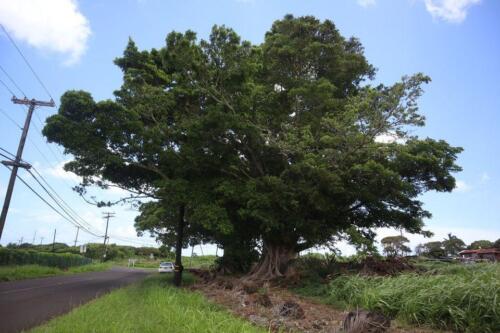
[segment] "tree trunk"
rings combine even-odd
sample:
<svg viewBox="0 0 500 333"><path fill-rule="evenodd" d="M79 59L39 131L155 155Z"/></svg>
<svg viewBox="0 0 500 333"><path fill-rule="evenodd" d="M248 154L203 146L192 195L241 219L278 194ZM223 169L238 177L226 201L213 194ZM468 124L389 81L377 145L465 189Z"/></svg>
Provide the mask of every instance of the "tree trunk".
<svg viewBox="0 0 500 333"><path fill-rule="evenodd" d="M174 272L174 285L180 288L182 281L182 273L183 269L182 262L182 254L183 238L184 228L185 220L184 222L185 209L185 205L181 204L179 207L179 219L177 228L176 251L175 263Z"/></svg>
<svg viewBox="0 0 500 333"><path fill-rule="evenodd" d="M297 256L294 246L277 245L264 242L264 249L259 263L250 272L246 279L258 281L267 281L286 276L289 262Z"/></svg>

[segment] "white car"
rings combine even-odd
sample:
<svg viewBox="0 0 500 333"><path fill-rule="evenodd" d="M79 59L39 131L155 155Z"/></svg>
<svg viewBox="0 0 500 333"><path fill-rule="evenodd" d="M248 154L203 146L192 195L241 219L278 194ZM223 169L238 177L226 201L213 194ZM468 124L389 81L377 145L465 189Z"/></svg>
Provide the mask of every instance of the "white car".
<svg viewBox="0 0 500 333"><path fill-rule="evenodd" d="M171 262L161 262L159 266L158 271L160 273L169 273L174 271L174 264Z"/></svg>

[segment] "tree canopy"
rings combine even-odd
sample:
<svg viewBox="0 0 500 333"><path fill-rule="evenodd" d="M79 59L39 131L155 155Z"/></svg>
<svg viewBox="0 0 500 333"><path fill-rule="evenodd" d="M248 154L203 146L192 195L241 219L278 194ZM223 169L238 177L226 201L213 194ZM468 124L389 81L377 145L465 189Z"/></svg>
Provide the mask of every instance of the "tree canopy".
<svg viewBox="0 0 500 333"><path fill-rule="evenodd" d="M442 245L445 252L447 256L457 256L460 251L464 250L466 246L464 242L459 238L449 233L447 238L446 238L442 241Z"/></svg>
<svg viewBox="0 0 500 333"><path fill-rule="evenodd" d="M492 248L494 245L494 243L488 240L478 240L473 242L466 248L474 250L477 249L483 249Z"/></svg>
<svg viewBox="0 0 500 333"><path fill-rule="evenodd" d="M383 248L384 252L387 256L394 257L398 255L404 256L403 255L411 252L411 250L406 244L410 242L407 238L401 235L391 236L384 237L381 241Z"/></svg>
<svg viewBox="0 0 500 333"><path fill-rule="evenodd" d="M228 255L238 248L260 248L261 260L252 272L253 277L265 279L283 275L289 260L302 250L335 242L343 238L351 241L374 240L376 226L402 228L411 233L423 233L423 219L431 216L417 197L427 191L451 191L456 185L452 173L460 170L455 161L462 149L450 146L446 141L412 136L415 127L424 126L425 118L419 112L417 101L430 79L421 73L406 77L391 85L371 84L376 69L364 57L362 44L355 38L344 38L330 20L321 21L309 16L296 18L288 15L274 23L260 45L244 41L231 29L224 26L214 26L208 40L198 40L193 31L169 33L162 48L141 52L131 39L122 56L114 61L123 70L123 84L115 93L115 99L96 102L87 91L68 91L62 97L59 112L47 120L44 133L48 140L62 145L75 159L64 168L84 177L83 186L108 182L155 200L142 206L135 225L139 231L150 230L167 243L170 236L180 231L178 221L185 221L188 240L203 238L220 244Z"/></svg>

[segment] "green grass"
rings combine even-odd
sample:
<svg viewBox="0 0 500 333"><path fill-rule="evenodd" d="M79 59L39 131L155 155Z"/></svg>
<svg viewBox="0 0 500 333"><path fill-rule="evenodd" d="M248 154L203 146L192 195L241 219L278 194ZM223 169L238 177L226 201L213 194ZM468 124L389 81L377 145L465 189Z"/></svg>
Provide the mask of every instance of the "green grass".
<svg viewBox="0 0 500 333"><path fill-rule="evenodd" d="M91 264L80 266L75 266L64 270L56 267L52 267L36 265L5 266L0 266L0 281L10 281L34 278L48 277L58 275L79 273L105 270L111 267L109 264Z"/></svg>
<svg viewBox="0 0 500 333"><path fill-rule="evenodd" d="M265 332L265 330L258 328L243 320L235 317L220 307L207 301L201 294L171 286L170 276L160 276L156 275L136 284L110 293L76 309L68 314L52 320L46 324L31 331L32 333L65 332L104 332L108 333L157 332L185 333L228 332L241 333ZM188 281L190 276L186 274Z"/></svg>
<svg viewBox="0 0 500 333"><path fill-rule="evenodd" d="M459 264L429 263L428 272L423 274L407 273L392 277L369 277L357 275L345 275L332 280L328 286L307 286L299 290L302 294L318 296L330 303L346 308L354 308L359 307L371 310L376 310L407 323L422 325L428 325L436 328L449 329L459 332L500 332L500 264L478 264L465 266Z"/></svg>

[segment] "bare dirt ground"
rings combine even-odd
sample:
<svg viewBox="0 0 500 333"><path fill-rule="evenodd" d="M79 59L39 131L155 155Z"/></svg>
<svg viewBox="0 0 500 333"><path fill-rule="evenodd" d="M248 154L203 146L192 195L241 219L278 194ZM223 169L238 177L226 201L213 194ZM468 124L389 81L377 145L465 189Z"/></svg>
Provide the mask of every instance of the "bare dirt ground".
<svg viewBox="0 0 500 333"><path fill-rule="evenodd" d="M242 317L259 326L264 327L273 332L341 333L344 319L348 312L339 310L311 299L298 296L283 288L265 285L260 288L244 283L239 278L225 277L219 277L215 279L201 279L189 289L199 291L212 301L223 306L236 315ZM404 327L392 320L391 327L385 332L398 333L434 333L439 331L429 329ZM298 304L297 308L294 304Z"/></svg>

